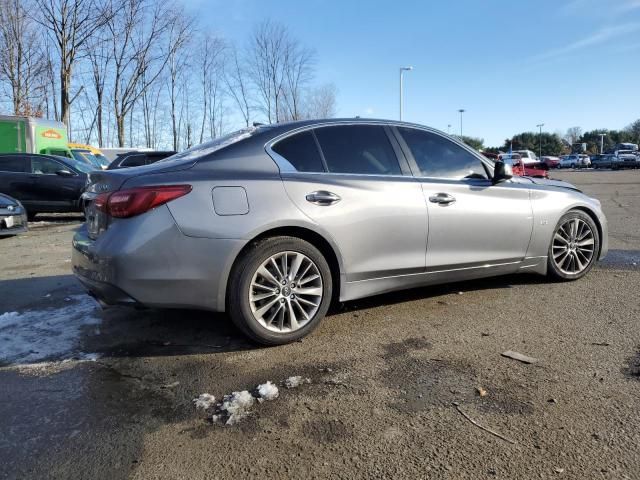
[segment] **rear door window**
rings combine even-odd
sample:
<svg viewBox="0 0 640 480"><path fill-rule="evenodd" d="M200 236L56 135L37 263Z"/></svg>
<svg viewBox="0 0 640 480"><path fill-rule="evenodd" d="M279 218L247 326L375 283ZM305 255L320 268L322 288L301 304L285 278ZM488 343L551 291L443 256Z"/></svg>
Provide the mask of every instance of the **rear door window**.
<svg viewBox="0 0 640 480"><path fill-rule="evenodd" d="M272 150L287 160L298 172L324 172L325 170L316 142L311 131L305 131L286 138L273 145Z"/></svg>
<svg viewBox="0 0 640 480"><path fill-rule="evenodd" d="M378 175L402 175L401 169L394 150L383 126L375 125L339 125L341 126L320 127L315 130L316 135L326 162L329 172L338 173Z"/></svg>
<svg viewBox="0 0 640 480"><path fill-rule="evenodd" d="M9 155L7 156L0 156L0 171L6 172L19 173L25 173L29 170L28 163L28 157L23 156L19 155Z"/></svg>

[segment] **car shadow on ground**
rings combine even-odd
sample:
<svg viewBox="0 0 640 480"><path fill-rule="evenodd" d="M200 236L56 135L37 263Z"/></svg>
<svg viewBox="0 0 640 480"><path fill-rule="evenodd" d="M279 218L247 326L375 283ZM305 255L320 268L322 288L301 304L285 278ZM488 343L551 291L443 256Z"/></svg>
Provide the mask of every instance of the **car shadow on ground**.
<svg viewBox="0 0 640 480"><path fill-rule="evenodd" d="M249 340L235 328L227 314L185 309L142 309L126 307L114 307L103 309L89 299L83 288L72 275L29 278L0 281L0 291L7 300L1 302L0 313L16 311L26 320L9 330L0 323L0 333L19 338L37 338L48 318L65 314L69 318L49 327L52 342L58 336L69 336L63 329L74 329L73 348L52 358L43 358L38 360L56 360L96 354L101 357L126 357L173 356L218 353L262 348ZM334 305L328 316L418 300L436 300L440 297L467 291L506 289L516 286L542 284L553 281L546 277L528 274L518 274L404 290ZM640 250L611 250L605 261L597 263L596 268L602 270L640 270ZM24 348L34 348L39 345L27 341Z"/></svg>

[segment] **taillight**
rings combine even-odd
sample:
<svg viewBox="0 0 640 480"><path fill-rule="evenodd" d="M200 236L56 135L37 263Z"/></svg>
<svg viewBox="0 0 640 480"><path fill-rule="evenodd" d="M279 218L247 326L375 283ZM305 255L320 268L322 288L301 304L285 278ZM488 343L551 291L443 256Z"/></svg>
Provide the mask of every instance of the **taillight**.
<svg viewBox="0 0 640 480"><path fill-rule="evenodd" d="M94 201L95 207L113 217L120 218L127 218L142 214L158 206L188 194L192 189L192 185L169 185L163 186L139 187L112 192L99 194Z"/></svg>

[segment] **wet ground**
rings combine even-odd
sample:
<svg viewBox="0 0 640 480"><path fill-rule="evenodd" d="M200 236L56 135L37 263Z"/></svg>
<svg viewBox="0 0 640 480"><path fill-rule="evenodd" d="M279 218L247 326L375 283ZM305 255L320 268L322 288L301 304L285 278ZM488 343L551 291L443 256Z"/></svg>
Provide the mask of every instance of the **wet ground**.
<svg viewBox="0 0 640 480"><path fill-rule="evenodd" d="M525 275L414 290L348 303L328 317L310 338L278 348L256 348L237 333L224 316L185 310L172 311L113 309L101 311L70 275L69 240L79 224L77 217L40 217L27 235L0 240L0 478L216 478L247 477L374 478L640 478L640 295L640 171L600 172L553 172L554 177L569 180L601 200L609 220L611 254L583 280L565 284ZM232 427L214 424L191 401L205 391L219 398L235 390L249 390L268 379L281 385L279 398L254 405L251 415ZM312 382L289 390L279 383L294 374L309 378ZM539 359L528 365L499 355L510 349Z"/></svg>

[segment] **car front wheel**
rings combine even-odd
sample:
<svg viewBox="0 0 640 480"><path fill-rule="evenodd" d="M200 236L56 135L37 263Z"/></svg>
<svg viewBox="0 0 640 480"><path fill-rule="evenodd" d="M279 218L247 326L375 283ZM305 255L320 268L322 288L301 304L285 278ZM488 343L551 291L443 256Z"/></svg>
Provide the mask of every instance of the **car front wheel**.
<svg viewBox="0 0 640 480"><path fill-rule="evenodd" d="M575 210L567 213L560 219L557 225L549 247L548 258L548 270L550 275L558 279L567 281L581 278L592 268L597 258L600 246L600 240L598 230L592 218L582 211Z"/></svg>
<svg viewBox="0 0 640 480"><path fill-rule="evenodd" d="M332 294L332 277L327 261L319 250L308 242L294 237L275 237L260 241L250 247L233 269L229 286L229 313L235 325L244 333L256 342L267 345L277 345L292 342L306 336L315 328L325 315L331 302Z"/></svg>

